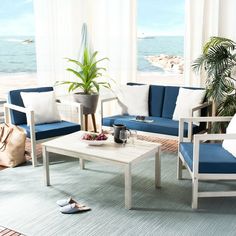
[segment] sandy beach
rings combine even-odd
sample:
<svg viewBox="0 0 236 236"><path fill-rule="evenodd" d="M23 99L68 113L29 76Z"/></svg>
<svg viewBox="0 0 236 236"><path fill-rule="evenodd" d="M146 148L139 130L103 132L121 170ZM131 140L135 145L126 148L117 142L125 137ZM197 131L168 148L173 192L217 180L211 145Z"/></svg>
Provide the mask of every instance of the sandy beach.
<svg viewBox="0 0 236 236"><path fill-rule="evenodd" d="M24 88L33 87L37 86L37 81L36 74L32 74L20 73L18 74L0 74L0 99L5 99L7 98L7 94L9 90Z"/></svg>

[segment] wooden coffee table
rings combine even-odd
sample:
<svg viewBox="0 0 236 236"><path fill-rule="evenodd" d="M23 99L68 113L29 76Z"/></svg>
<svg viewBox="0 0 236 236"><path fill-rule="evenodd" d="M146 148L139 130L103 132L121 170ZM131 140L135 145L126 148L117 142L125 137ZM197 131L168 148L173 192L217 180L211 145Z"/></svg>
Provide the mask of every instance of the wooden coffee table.
<svg viewBox="0 0 236 236"><path fill-rule="evenodd" d="M161 144L154 143L138 140L133 144L127 143L124 148L119 144L114 143L112 135L109 137L109 141L105 144L100 146L89 146L80 141L83 131L78 132L74 133L54 139L50 141L45 142L42 144L43 154L43 161L45 176L45 182L46 186L50 186L49 161L49 153L56 153L80 159L80 163L81 169L85 168L84 160L88 160L117 165L124 167L125 185L125 208L131 209L132 205L132 182L131 169L133 165L146 158L151 158L149 157L155 156L155 186L160 188L161 180L161 175L160 148Z"/></svg>

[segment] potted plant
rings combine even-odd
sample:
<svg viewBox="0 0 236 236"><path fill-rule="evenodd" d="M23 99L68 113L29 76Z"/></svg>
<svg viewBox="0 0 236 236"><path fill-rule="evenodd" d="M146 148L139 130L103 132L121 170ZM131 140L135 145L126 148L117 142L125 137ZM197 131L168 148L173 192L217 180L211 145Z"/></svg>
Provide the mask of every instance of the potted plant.
<svg viewBox="0 0 236 236"><path fill-rule="evenodd" d="M108 58L103 58L99 60L95 60L98 52L96 51L90 55L89 50L85 48L83 53L83 57L82 62L68 58L67 58L69 62L76 64L76 69L71 68L67 68L67 70L77 76L78 81L60 81L56 84L66 84L69 86L68 89L69 92L80 90L79 92L75 92L73 96L74 96L74 100L82 104L83 106L83 114L94 114L96 110L98 101L100 86L107 87L105 88L110 88L110 83L102 81L98 81L98 78L102 77L103 73L107 69L103 67L98 67L98 63L104 60L108 60Z"/></svg>
<svg viewBox="0 0 236 236"><path fill-rule="evenodd" d="M207 77L206 81L207 97L214 102L216 110L216 115L225 116L233 116L236 112L236 89L235 85L236 79L235 75L236 63L236 51L235 53L236 42L226 38L218 37L211 37L209 41L205 44L203 48L203 52L194 62L192 66L193 70L197 72L204 72Z"/></svg>

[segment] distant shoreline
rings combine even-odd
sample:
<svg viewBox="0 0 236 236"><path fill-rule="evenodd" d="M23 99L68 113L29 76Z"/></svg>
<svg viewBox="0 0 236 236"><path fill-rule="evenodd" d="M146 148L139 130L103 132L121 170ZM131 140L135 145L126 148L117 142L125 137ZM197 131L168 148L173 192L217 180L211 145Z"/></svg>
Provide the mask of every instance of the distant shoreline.
<svg viewBox="0 0 236 236"><path fill-rule="evenodd" d="M14 76L12 77L17 76L22 76L27 75L27 76L31 75L32 76L36 76L37 72L8 72L10 73L4 72L0 72L0 77L10 76Z"/></svg>

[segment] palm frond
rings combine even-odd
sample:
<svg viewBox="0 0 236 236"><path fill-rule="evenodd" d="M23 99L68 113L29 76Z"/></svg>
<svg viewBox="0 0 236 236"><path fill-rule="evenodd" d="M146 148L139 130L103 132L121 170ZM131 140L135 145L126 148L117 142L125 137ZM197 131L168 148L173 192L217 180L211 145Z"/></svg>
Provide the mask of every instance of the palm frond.
<svg viewBox="0 0 236 236"><path fill-rule="evenodd" d="M215 37L211 37L209 41L204 45L203 49L203 53L206 54L208 53L208 50L212 47L219 45L224 47L225 48L230 50L234 50L236 46L236 43L233 41L229 39L223 37L219 37L213 36Z"/></svg>
<svg viewBox="0 0 236 236"><path fill-rule="evenodd" d="M235 93L233 94L227 95L223 101L219 104L218 109L218 115L223 116L231 116L236 113L236 97Z"/></svg>

